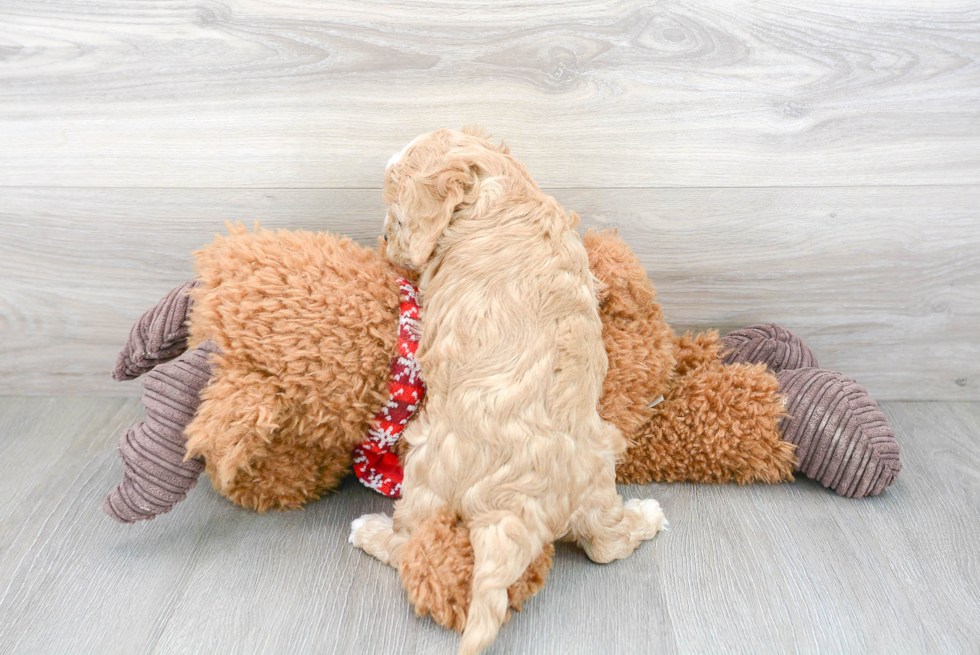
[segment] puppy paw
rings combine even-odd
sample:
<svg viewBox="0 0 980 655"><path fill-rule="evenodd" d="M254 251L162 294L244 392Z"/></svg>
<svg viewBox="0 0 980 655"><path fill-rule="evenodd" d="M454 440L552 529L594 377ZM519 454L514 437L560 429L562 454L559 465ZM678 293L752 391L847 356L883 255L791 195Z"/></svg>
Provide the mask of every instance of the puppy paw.
<svg viewBox="0 0 980 655"><path fill-rule="evenodd" d="M393 521L391 517L383 514L366 514L354 520L351 525L351 531L349 537L349 543L365 550L371 552L367 546L374 541L377 536L386 532L390 533L392 531Z"/></svg>
<svg viewBox="0 0 980 655"><path fill-rule="evenodd" d="M668 523L658 502L654 499L630 499L624 505L624 510L628 512L635 513L641 517L640 528L637 532L640 539L645 540L651 539L662 529L667 528Z"/></svg>
<svg viewBox="0 0 980 655"><path fill-rule="evenodd" d="M364 515L352 521L351 526L350 533L347 541L351 544L356 545L355 538L357 534L371 515Z"/></svg>

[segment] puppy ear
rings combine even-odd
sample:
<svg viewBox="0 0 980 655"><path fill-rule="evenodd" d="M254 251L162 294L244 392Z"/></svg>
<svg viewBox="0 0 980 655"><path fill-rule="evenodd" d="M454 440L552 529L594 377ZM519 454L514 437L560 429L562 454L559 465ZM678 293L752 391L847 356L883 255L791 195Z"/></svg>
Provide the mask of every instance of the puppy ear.
<svg viewBox="0 0 980 655"><path fill-rule="evenodd" d="M400 187L398 202L404 213L418 221L415 234L408 245L408 256L412 265L418 268L430 258L438 240L450 223L454 213L460 206L473 201L478 196L479 182L473 157L465 150L450 155L422 174L410 175L404 178Z"/></svg>

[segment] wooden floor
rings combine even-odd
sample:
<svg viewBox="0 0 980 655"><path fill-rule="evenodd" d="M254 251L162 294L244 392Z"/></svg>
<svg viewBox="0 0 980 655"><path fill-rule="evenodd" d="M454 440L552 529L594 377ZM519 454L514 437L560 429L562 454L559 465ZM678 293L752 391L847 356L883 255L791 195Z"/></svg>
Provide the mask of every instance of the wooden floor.
<svg viewBox="0 0 980 655"><path fill-rule="evenodd" d="M883 407L903 449L904 468L897 484L879 497L857 501L840 498L810 481L755 487L674 485L622 486L623 496L659 498L671 523L670 529L623 562L599 566L572 547L560 546L548 586L505 626L490 653L975 653L980 639L980 405L974 402L885 403ZM173 513L134 527L115 524L101 512L101 501L123 472L113 448L120 431L141 417L138 400L127 398L5 398L0 406L0 653L451 653L458 637L411 613L394 572L346 543L349 522L366 511L390 511L390 501L352 482L303 511L262 516L237 508L213 492L205 479Z"/></svg>

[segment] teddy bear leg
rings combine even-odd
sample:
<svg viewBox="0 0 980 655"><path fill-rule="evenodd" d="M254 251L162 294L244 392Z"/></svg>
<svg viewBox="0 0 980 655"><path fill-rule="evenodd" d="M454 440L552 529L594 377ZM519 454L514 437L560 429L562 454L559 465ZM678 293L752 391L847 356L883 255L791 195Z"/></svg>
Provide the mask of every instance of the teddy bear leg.
<svg viewBox="0 0 980 655"><path fill-rule="evenodd" d="M242 468L237 470L219 486L215 485L216 490L237 505L263 513L269 510L294 510L318 499L324 494L336 488L344 477L351 472L352 462L350 452L338 446L326 447L311 444L305 440L301 442L276 433L270 443L258 447L250 455L250 461ZM209 475L215 480L210 462L208 462ZM325 437L323 441L330 441L331 437Z"/></svg>
<svg viewBox="0 0 980 655"><path fill-rule="evenodd" d="M815 368L801 368L777 373L781 391L787 399L786 411L789 415L780 420L780 428L784 439L797 445L798 470L843 496L857 498L880 493L895 481L901 468L900 451L893 432L875 400L853 379L842 374Z"/></svg>
<svg viewBox="0 0 980 655"><path fill-rule="evenodd" d="M678 377L659 403L655 405L652 418L634 434L617 467L617 481L621 483L638 483L683 481L705 483L737 482L742 484L791 480L795 463L794 445L784 441L777 425L784 411L777 378L762 364L744 364L724 365L719 360L717 335L711 332L697 335L688 334L678 338L676 352Z"/></svg>
<svg viewBox="0 0 980 655"><path fill-rule="evenodd" d="M143 401L147 415L145 420L125 432L120 440L119 453L125 465L124 478L106 498L103 507L104 511L117 521L128 523L153 518L159 514L169 512L196 484L204 465L201 459L187 459L185 427L192 419L200 402L200 393L211 377L210 355L218 350L212 342L205 342L197 348L168 363L157 365L143 380L144 394Z"/></svg>
<svg viewBox="0 0 980 655"><path fill-rule="evenodd" d="M764 363L774 372L807 367L818 368L817 360L812 351L801 338L783 327L771 323L751 326L730 332L720 340L722 362L727 364L738 363Z"/></svg>
<svg viewBox="0 0 980 655"><path fill-rule="evenodd" d="M261 512L271 509L291 510L318 499L322 493L335 487L351 469L351 439L332 421L314 422L308 406L289 400L280 381L273 377L242 369L225 358L216 369L193 421L186 428L188 453L206 461L206 470L216 491L238 505Z"/></svg>
<svg viewBox="0 0 980 655"><path fill-rule="evenodd" d="M199 282L195 280L186 283L174 289L151 309L144 313L131 329L128 340L119 354L112 375L115 380L121 381L134 379L152 369L157 365L169 361L178 356L186 350L189 331L186 320L191 308L191 301L189 293Z"/></svg>

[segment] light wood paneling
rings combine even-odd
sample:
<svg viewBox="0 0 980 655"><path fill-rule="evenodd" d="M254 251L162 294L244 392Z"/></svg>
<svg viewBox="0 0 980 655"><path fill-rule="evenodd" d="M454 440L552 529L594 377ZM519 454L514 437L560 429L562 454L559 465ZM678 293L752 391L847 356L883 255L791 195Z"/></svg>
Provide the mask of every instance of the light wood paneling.
<svg viewBox="0 0 980 655"><path fill-rule="evenodd" d="M759 322L777 322L799 333L814 349L822 366L854 375L879 399L980 399L980 216L980 187L907 188L568 190L554 191L567 208L581 212L584 226L615 227L638 254L656 285L669 322L678 330L715 327L723 331ZM378 190L314 190L0 189L0 347L0 393L139 393L138 384L115 384L107 376L134 320L171 288L193 276L190 253L224 230L224 221L261 222L268 227L344 232L366 245L374 245L384 211Z"/></svg>
<svg viewBox="0 0 980 655"><path fill-rule="evenodd" d="M747 186L976 184L980 173L980 64L980 7L975 1L913 2L908 0L736 2L730 0L567 2L264 2L253 0L147 3L141 0L4 0L0 19L0 185L222 187L376 187L388 156L419 132L476 121L508 139L542 185L554 187Z"/></svg>
<svg viewBox="0 0 980 655"><path fill-rule="evenodd" d="M672 526L623 562L596 566L574 547L561 545L547 587L506 624L488 654L701 653L968 653L980 642L980 567L980 524L971 519L980 509L980 403L885 403L883 407L902 448L904 467L897 483L881 496L857 501L841 498L812 481L747 487L676 484L620 487L624 497L659 498ZM390 511L392 502L354 482L299 512L259 515L235 507L214 493L206 479L170 514L133 526L117 525L101 513L101 500L123 473L113 447L120 431L141 416L135 399L63 398L0 398L0 653L101 652L156 653L449 653L457 647L456 635L412 614L395 572L346 543L350 520L368 511Z"/></svg>

